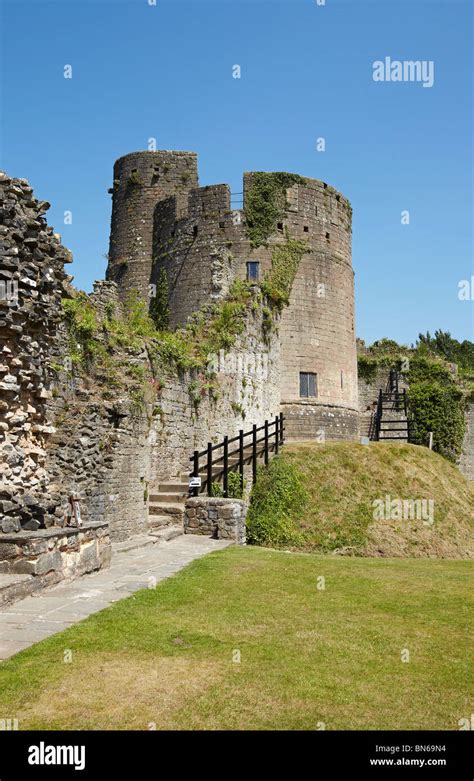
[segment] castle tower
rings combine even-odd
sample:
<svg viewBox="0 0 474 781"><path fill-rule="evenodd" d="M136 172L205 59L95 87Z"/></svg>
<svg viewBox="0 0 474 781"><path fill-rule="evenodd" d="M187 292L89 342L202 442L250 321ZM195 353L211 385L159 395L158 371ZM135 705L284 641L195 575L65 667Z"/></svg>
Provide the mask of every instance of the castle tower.
<svg viewBox="0 0 474 781"><path fill-rule="evenodd" d="M197 187L197 161L194 153L144 152L125 156L116 162L110 259L108 277L119 282L122 295L134 287L147 296L149 282L157 283L164 271L168 287L169 324L172 328L183 325L202 305L225 298L234 278L262 280L271 272L277 258L284 259L293 239L305 244L293 282L288 306L284 307L279 320L281 375L281 409L286 418L286 436L290 439L356 439L358 434L357 362L354 317L354 277L351 260L352 210L346 198L324 182L290 174L245 173L243 209L233 209L233 200L227 184ZM257 242L251 225L252 215L258 224L263 216L264 231ZM279 192L278 209L270 202L275 192ZM140 182L134 185L135 174L139 174Z"/></svg>
<svg viewBox="0 0 474 781"><path fill-rule="evenodd" d="M295 182L284 191L284 206L265 243L255 249L244 243L239 248L241 277L248 275L249 269L261 279L271 270L275 257L284 257L288 239L302 241L306 249L300 260L292 286L289 305L283 308L280 325L281 373L281 409L286 418L286 437L296 440L355 439L358 434L358 408L357 363L354 314L354 276L351 260L352 210L349 201L332 187L321 181L289 174L277 174L280 180L295 178ZM252 189L253 172L244 175L244 210Z"/></svg>
<svg viewBox="0 0 474 781"><path fill-rule="evenodd" d="M197 153L174 151L144 151L127 154L115 161L114 172L111 230L107 272L106 279L118 282L121 297L125 299L132 290L137 290L143 298L148 298L148 287L151 275L154 213L157 203L171 196L175 196L177 214L186 205L189 190L198 186Z"/></svg>
<svg viewBox="0 0 474 781"><path fill-rule="evenodd" d="M358 395L355 327L354 276L351 260L352 214L350 203L337 191L322 181L307 179L287 191L287 209L282 228L292 237L304 241L307 249L301 260L293 283L289 306L283 309L280 330L282 373L281 408L286 418L287 437L295 440L356 439L358 434ZM279 238L272 237L271 243L275 244Z"/></svg>

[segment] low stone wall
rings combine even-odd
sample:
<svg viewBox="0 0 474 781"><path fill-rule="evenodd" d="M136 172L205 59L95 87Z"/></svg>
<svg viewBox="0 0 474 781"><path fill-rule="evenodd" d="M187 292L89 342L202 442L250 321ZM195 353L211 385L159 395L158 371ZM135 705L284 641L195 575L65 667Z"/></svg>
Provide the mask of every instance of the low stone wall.
<svg viewBox="0 0 474 781"><path fill-rule="evenodd" d="M23 531L8 535L3 533L0 543L0 573L11 575L29 575L33 576L23 583L21 596L59 581L72 579L84 574L110 566L111 549L108 524L97 522L85 525L80 528L72 527L43 529L35 532Z"/></svg>
<svg viewBox="0 0 474 781"><path fill-rule="evenodd" d="M222 498L202 497L196 497L187 500L185 507L184 528L186 534L208 535L216 539L229 539L240 545L246 544L245 525L247 506L243 500Z"/></svg>

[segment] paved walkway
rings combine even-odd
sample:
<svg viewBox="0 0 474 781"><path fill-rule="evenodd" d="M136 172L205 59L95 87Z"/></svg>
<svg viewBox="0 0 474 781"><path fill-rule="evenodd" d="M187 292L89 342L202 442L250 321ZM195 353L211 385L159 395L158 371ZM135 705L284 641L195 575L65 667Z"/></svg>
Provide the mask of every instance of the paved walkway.
<svg viewBox="0 0 474 781"><path fill-rule="evenodd" d="M183 535L171 541L113 554L111 567L64 584L59 584L42 592L0 609L0 660L4 660L37 642L64 629L136 591L147 587L174 574L192 561L212 551L227 547L230 543L225 540L219 541L195 535Z"/></svg>

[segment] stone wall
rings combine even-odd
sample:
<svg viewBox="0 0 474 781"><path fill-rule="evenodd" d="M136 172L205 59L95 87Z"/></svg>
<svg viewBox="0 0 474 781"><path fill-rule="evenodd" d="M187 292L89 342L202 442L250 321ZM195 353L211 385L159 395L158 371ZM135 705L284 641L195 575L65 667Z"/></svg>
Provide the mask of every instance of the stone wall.
<svg viewBox="0 0 474 781"><path fill-rule="evenodd" d="M169 291L170 324L172 328L185 324L189 317L204 304L220 300L228 293L231 282L236 277L239 261L237 250L242 237L240 229L233 225L230 188L226 185L215 185L190 191L185 211L179 211L176 197L158 203L155 212L152 283L158 283L162 269L167 274Z"/></svg>
<svg viewBox="0 0 474 781"><path fill-rule="evenodd" d="M222 440L225 435L232 437L238 434L240 429L249 430L253 424L262 425L266 419L271 420L278 414L280 406L280 376L279 343L277 332L266 334L263 329L261 310L249 315L245 331L231 349L216 356L216 380L219 396L215 399L205 393L196 405L190 398L190 389L196 381L196 374L187 372L178 376L170 375L164 379L159 401L161 413L153 422L150 434L151 450L151 486L191 471L190 457L195 449L203 450L209 441L215 443Z"/></svg>
<svg viewBox="0 0 474 781"><path fill-rule="evenodd" d="M285 417L285 437L293 441L314 440L320 442L336 440L348 441L357 439L359 434L359 416L358 412L339 405L317 405L310 402L296 403L290 403L282 402L281 409Z"/></svg>
<svg viewBox="0 0 474 781"><path fill-rule="evenodd" d="M60 239L46 223L43 215L50 206L47 202L35 200L27 180L13 179L0 172L0 215L2 224L0 228L0 370L0 447L2 458L0 469L2 480L0 488L0 531L6 533L19 531L21 527L35 528L52 524L61 499L56 486L52 484L46 463L48 442L55 431L47 407L52 395L50 364L60 360L62 339L61 332L61 297L66 293L68 277L64 271L64 263L72 262L70 254L60 243Z"/></svg>
<svg viewBox="0 0 474 781"><path fill-rule="evenodd" d="M109 566L111 555L111 549L108 524L104 522L87 524L80 528L66 528L62 529L50 528L35 532L24 531L9 535L3 535L0 544L0 573L11 575L29 575L33 577L16 582L13 578L12 589L1 589L0 601L13 601L37 590Z"/></svg>
<svg viewBox="0 0 474 781"><path fill-rule="evenodd" d="M460 471L470 480L474 480L474 401L471 400L466 403L466 410L465 414L466 428L462 453L459 465Z"/></svg>
<svg viewBox="0 0 474 781"><path fill-rule="evenodd" d="M185 508L184 528L186 534L195 534L208 536L218 539L229 539L240 545L246 544L245 523L247 508L245 501L234 499L199 497L187 500Z"/></svg>

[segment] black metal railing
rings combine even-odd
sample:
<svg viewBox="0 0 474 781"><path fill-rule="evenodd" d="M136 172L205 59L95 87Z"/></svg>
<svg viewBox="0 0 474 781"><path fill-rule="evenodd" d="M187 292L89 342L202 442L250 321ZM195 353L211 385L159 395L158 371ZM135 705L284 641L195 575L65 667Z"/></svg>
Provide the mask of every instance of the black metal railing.
<svg viewBox="0 0 474 781"><path fill-rule="evenodd" d="M244 196L243 192L232 192L231 195L231 208L234 209L240 209L243 207L244 199L243 195Z"/></svg>
<svg viewBox="0 0 474 781"><path fill-rule="evenodd" d="M205 450L194 452L190 459L193 465L191 477L196 479L201 478L201 484L191 488L192 495L197 496L205 486L208 496L212 496L212 488L215 478L221 478L223 485L223 495L228 496L228 479L229 473L234 471L239 473L241 488L244 484L244 464L252 463L252 480L255 485L257 474L257 461L259 457L263 457L264 463L268 466L270 453L278 454L280 448L284 443L284 417L281 412L271 421L266 420L262 426L253 425L249 431L240 430L237 436L230 438L226 436L222 441L215 445L209 442ZM205 475L204 482L201 475Z"/></svg>
<svg viewBox="0 0 474 781"><path fill-rule="evenodd" d="M375 415L375 428L374 437L376 441L379 441L379 437L382 417L383 405L383 393L380 388L379 393Z"/></svg>
<svg viewBox="0 0 474 781"><path fill-rule="evenodd" d="M410 441L410 423L408 416L407 396L406 389L399 391L384 391L380 388L378 397L376 410L374 414L373 423L373 439L378 442L380 438L381 425L384 413L387 409L385 405L389 405L391 411L403 411L407 420L407 440ZM398 421L388 419L385 421L388 423L394 423Z"/></svg>

